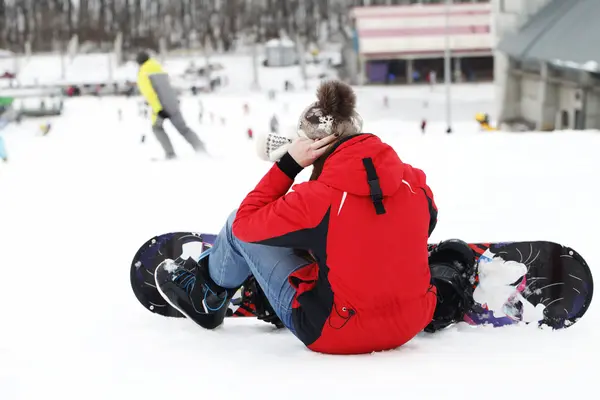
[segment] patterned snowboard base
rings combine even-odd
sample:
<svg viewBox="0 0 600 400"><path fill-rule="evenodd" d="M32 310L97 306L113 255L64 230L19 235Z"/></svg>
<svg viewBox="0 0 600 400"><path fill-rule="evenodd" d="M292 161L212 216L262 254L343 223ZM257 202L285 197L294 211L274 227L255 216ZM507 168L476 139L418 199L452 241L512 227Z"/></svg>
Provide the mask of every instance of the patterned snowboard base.
<svg viewBox="0 0 600 400"><path fill-rule="evenodd" d="M475 308L465 316L465 322L474 325L485 325L502 326L523 323L535 323L557 329L569 327L580 319L588 309L593 295L593 281L591 272L585 260L573 249L556 243L545 241L486 243L469 244L477 260L477 273L473 277ZM133 291L140 303L151 312L170 317L184 317L161 297L155 286L154 271L165 258L183 262L190 257L198 261L201 253L212 246L217 235L191 232L173 232L153 237L143 244L136 253L131 264L130 278ZM243 317L254 316L254 305L241 300L242 286L229 305L228 317ZM431 243L430 250L437 245Z"/></svg>

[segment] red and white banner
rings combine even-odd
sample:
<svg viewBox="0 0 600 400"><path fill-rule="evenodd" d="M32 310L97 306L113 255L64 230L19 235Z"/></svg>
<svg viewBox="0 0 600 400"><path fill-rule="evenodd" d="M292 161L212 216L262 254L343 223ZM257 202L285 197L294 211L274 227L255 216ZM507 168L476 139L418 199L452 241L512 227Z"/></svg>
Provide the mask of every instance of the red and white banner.
<svg viewBox="0 0 600 400"><path fill-rule="evenodd" d="M445 39L447 32L449 36L450 47L454 54L467 55L487 55L491 53L492 45L491 20L492 16L490 3L462 3L451 5L449 16L449 29L446 28L446 4L424 5L420 4L404 6L382 6L360 7L354 8L352 13L356 21L360 53L369 58L394 58L394 56L441 56L445 49Z"/></svg>

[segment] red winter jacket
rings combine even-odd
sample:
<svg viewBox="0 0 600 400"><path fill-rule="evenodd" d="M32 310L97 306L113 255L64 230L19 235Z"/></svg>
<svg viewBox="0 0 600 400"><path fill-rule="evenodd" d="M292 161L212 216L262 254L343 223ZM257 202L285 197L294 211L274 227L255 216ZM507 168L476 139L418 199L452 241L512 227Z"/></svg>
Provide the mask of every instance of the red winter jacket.
<svg viewBox="0 0 600 400"><path fill-rule="evenodd" d="M242 241L309 250L316 261L296 271L288 279L297 292L293 304L293 322L298 336L309 349L319 352L338 354L357 354L396 348L410 340L431 321L436 304L436 292L430 281L427 246L428 238L436 224L437 210L424 172L402 162L394 150L374 135L362 134L343 141L326 160L320 177L316 180L298 184L288 193L295 176L301 169L288 154L272 167L253 191L249 193L239 208L233 226L233 234ZM379 188L383 197L376 196ZM374 170L366 172L371 164Z"/></svg>

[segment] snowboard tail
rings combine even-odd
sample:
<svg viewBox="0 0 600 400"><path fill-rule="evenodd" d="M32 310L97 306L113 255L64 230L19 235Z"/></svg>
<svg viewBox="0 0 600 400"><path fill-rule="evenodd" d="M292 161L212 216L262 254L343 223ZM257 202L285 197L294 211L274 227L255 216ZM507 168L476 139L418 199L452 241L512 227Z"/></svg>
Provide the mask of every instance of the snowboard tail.
<svg viewBox="0 0 600 400"><path fill-rule="evenodd" d="M154 313L169 317L180 318L186 317L169 304L160 294L155 284L154 273L158 265L167 258L183 264L185 260L191 257L195 260L199 260L200 254L212 247L217 235L191 232L174 232L153 237L141 246L134 257L131 265L130 278L132 289L137 299L145 308ZM243 317L256 316L254 304L242 300L242 291L246 282L235 295L229 304L228 317L234 316Z"/></svg>
<svg viewBox="0 0 600 400"><path fill-rule="evenodd" d="M569 327L580 319L588 309L593 295L593 281L591 272L586 262L574 249L550 241L524 241L497 243L475 243L469 244L476 261L476 274L470 278L474 288L475 305L465 316L465 322L474 325L504 326L526 323L535 323L557 329ZM187 232L173 232L153 237L143 244L136 253L131 264L130 279L133 291L139 302L147 309L154 313L169 317L181 318L185 317L165 301L156 288L154 278L156 267L167 258L182 263L190 257L197 261L201 253L212 247L216 238L214 234ZM255 278L251 277L235 294L229 305L227 317L247 317L256 316L256 306L243 294L244 288ZM427 249L432 250L437 244L430 244Z"/></svg>
<svg viewBox="0 0 600 400"><path fill-rule="evenodd" d="M465 316L465 321L474 325L489 324L495 326L502 326L520 323L536 323L558 329L567 327L578 321L585 313L590 305L593 294L593 278L589 267L583 257L572 248L548 241L525 242L487 243L470 244L477 261L476 275L473 277L475 308Z"/></svg>

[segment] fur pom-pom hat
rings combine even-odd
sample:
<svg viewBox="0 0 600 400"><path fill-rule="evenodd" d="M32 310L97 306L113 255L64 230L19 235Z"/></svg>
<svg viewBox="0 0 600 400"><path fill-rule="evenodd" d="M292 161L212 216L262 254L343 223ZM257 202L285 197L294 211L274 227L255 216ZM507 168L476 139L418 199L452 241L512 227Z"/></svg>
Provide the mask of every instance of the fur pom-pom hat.
<svg viewBox="0 0 600 400"><path fill-rule="evenodd" d="M356 111L356 96L352 88L348 85L340 81L325 81L317 88L317 101L308 106L301 115L298 122L298 135L313 139L319 139L333 134L340 137L348 136L360 133L362 130L363 121L360 115Z"/></svg>
<svg viewBox="0 0 600 400"><path fill-rule="evenodd" d="M256 150L259 157L264 160L274 162L280 159L286 152L295 137L299 136L313 139L319 139L333 134L342 137L357 134L362 132L363 119L356 111L356 96L351 87L341 81L328 81L321 84L317 90L317 101L309 105L302 113L296 126L291 126L289 131L284 129L282 134L270 133L266 134L258 134L256 138Z"/></svg>

